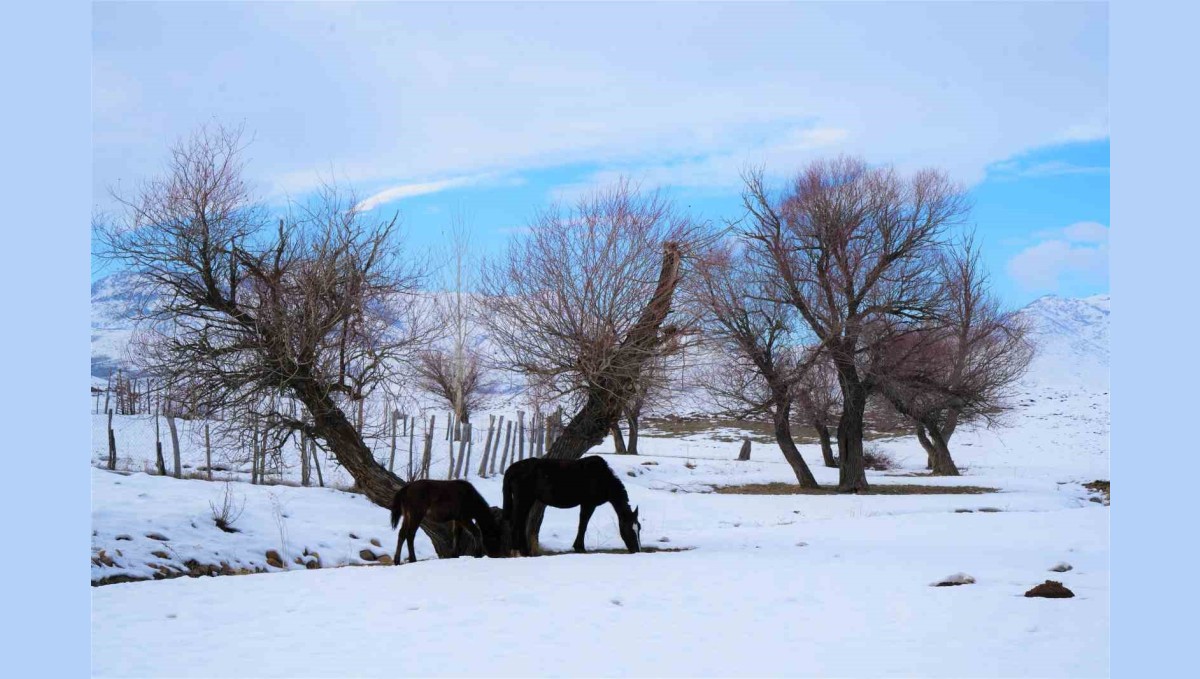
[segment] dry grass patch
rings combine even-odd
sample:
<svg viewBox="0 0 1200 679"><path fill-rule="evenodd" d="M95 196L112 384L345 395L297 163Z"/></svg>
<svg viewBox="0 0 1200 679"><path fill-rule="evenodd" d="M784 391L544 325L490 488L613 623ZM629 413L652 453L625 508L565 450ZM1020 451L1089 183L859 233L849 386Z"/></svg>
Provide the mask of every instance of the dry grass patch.
<svg viewBox="0 0 1200 679"><path fill-rule="evenodd" d="M987 487L964 485L947 486L918 484L876 484L870 486L869 490L859 495L968 495L994 493L999 492L999 489ZM714 492L721 494L776 495L834 495L838 494L834 486L812 489L802 488L795 484L776 482L772 483L747 484L715 487Z"/></svg>

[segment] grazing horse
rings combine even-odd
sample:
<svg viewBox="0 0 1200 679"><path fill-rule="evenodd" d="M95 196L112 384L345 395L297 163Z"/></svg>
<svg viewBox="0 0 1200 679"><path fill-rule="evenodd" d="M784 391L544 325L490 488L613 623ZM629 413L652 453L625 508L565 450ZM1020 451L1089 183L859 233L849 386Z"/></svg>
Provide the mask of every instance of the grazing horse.
<svg viewBox="0 0 1200 679"><path fill-rule="evenodd" d="M502 556L501 539L501 530L487 502L469 482L460 480L417 480L406 485L396 492L391 505L391 525L395 529L403 516L403 525L400 530L393 564L400 565L402 546L407 539L410 563L416 561L413 544L415 535L423 520L428 519L435 522L452 522L454 550L457 554L460 531L465 528L470 531L475 540L477 558L482 556L485 547L489 556L495 557Z"/></svg>
<svg viewBox="0 0 1200 679"><path fill-rule="evenodd" d="M505 473L503 481L503 518L511 533L512 545L527 557L532 553L526 530L528 516L535 502L540 501L549 506L559 508L580 507L579 528L573 547L576 552L585 552L584 537L588 523L597 506L610 502L618 518L621 537L631 553L640 552L640 526L637 508L631 509L625 488L604 459L598 456L589 456L576 460L565 460L542 458L529 458L512 464Z"/></svg>

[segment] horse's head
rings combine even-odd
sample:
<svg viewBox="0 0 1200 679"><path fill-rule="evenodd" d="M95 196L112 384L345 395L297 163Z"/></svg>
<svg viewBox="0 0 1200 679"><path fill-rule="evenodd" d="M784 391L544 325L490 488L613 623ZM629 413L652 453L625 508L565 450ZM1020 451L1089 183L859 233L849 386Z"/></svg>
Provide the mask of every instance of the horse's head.
<svg viewBox="0 0 1200 679"><path fill-rule="evenodd" d="M632 511L619 518L619 528L621 536L625 544L631 553L635 553L640 551L640 534L641 526L639 518L639 509L635 507Z"/></svg>

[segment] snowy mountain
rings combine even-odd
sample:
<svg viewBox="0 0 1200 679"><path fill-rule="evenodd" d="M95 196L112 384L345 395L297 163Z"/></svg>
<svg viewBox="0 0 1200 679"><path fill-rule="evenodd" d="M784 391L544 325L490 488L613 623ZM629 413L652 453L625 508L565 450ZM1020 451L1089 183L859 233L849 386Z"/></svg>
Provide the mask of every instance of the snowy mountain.
<svg viewBox="0 0 1200 679"><path fill-rule="evenodd" d="M1021 311L1022 317L1028 322L1037 346L1037 352L1026 380L1046 385L1063 386L1082 386L1092 390L1107 392L1109 381L1109 327L1110 297L1106 294L1079 299L1045 296L1034 301Z"/></svg>

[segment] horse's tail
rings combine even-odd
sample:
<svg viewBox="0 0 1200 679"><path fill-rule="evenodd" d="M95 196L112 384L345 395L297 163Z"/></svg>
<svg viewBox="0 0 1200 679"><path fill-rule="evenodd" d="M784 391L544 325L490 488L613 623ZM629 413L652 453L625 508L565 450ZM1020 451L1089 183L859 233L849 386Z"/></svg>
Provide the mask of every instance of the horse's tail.
<svg viewBox="0 0 1200 679"><path fill-rule="evenodd" d="M393 529L398 527L403 511L403 503L404 497L409 485L405 485L396 492L393 498L391 506L391 525Z"/></svg>

